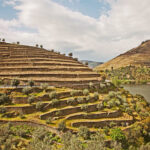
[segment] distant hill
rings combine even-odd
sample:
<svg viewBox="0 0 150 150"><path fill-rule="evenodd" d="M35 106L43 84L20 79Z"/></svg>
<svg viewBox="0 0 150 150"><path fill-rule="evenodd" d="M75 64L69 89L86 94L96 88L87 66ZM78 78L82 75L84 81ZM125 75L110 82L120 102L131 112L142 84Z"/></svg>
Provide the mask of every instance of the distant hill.
<svg viewBox="0 0 150 150"><path fill-rule="evenodd" d="M99 62L86 60L81 60L81 61L83 64L88 63L88 65L90 68L94 68L102 64L103 64L103 62Z"/></svg>
<svg viewBox="0 0 150 150"><path fill-rule="evenodd" d="M132 65L133 66L145 66L150 67L150 40L149 40L142 42L141 45L126 52L127 53L122 54L111 60L101 65L96 67L95 70L100 70L111 69L113 67L115 69L128 66Z"/></svg>

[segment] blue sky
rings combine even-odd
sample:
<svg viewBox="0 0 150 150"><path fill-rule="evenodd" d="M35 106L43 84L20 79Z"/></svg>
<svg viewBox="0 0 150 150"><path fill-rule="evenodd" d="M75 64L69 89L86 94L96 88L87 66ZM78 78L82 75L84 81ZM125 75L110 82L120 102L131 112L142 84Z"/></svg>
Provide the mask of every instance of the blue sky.
<svg viewBox="0 0 150 150"><path fill-rule="evenodd" d="M0 18L3 19L9 20L15 18L16 18L17 14L17 11L14 9L9 5L5 5L3 2L3 0L0 0Z"/></svg>
<svg viewBox="0 0 150 150"><path fill-rule="evenodd" d="M80 12L84 14L85 15L96 18L100 18L99 17L104 11L108 11L110 9L109 4L103 1L100 2L99 0L70 0L70 2L67 0L52 0L62 5L71 9L71 10Z"/></svg>
<svg viewBox="0 0 150 150"><path fill-rule="evenodd" d="M20 43L29 45L42 44L45 48L50 49L54 49L62 53L66 53L73 52L74 56L84 60L107 61L120 54L134 47L138 46L141 42L145 40L150 39L150 27L149 29L150 19L146 16L150 16L150 0L143 0L141 4L141 0L0 0L0 38L5 38L9 42L21 41Z"/></svg>
<svg viewBox="0 0 150 150"><path fill-rule="evenodd" d="M99 17L102 13L106 12L111 9L110 8L109 4L103 1L100 2L99 0L69 0L71 1L67 0L53 0L53 1L70 9L73 11L81 12L83 14L91 17L98 18L99 18ZM4 5L4 0L0 0L0 18L5 19L7 20L16 18L17 16L17 10L15 10L12 6L5 4Z"/></svg>

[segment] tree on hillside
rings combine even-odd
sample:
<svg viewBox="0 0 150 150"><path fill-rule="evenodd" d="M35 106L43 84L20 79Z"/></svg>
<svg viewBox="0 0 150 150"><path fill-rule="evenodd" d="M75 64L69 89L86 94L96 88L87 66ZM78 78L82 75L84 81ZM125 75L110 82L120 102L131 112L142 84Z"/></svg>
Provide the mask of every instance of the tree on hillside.
<svg viewBox="0 0 150 150"><path fill-rule="evenodd" d="M3 37L2 42L5 42L5 39Z"/></svg>
<svg viewBox="0 0 150 150"><path fill-rule="evenodd" d="M73 56L73 53L71 53L67 54L71 57Z"/></svg>
<svg viewBox="0 0 150 150"><path fill-rule="evenodd" d="M30 87L34 86L34 81L33 80L29 80L28 83Z"/></svg>
<svg viewBox="0 0 150 150"><path fill-rule="evenodd" d="M43 45L40 45L40 48L43 48Z"/></svg>
<svg viewBox="0 0 150 150"><path fill-rule="evenodd" d="M17 87L20 83L21 82L17 79L13 79L11 83L12 86L16 86L16 89Z"/></svg>

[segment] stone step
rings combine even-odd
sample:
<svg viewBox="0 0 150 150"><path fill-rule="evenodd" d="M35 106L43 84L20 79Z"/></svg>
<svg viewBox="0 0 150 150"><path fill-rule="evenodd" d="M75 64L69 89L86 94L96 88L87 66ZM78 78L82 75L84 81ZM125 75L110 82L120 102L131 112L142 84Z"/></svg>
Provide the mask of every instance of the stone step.
<svg viewBox="0 0 150 150"><path fill-rule="evenodd" d="M20 71L25 72L37 71L35 72L42 71L48 71L46 72L55 71L71 71L71 72L75 71L90 72L93 70L87 67L66 67L64 66L60 67L62 66L49 67L45 67L43 66L39 67L25 66L19 67L15 67L11 66L13 67L7 67L3 68L5 67L0 67L0 72L4 72L8 73L9 71L9 73L14 72L22 72Z"/></svg>
<svg viewBox="0 0 150 150"><path fill-rule="evenodd" d="M10 73L6 73L4 72L0 73L0 78L6 78L4 77L8 78L6 77L16 78L14 77L18 78L22 78L35 77L56 77L60 78L58 77L63 78L79 78L94 77L100 77L100 75L92 72L67 72L69 71L60 72L56 71L58 72L24 72L16 73L18 72Z"/></svg>

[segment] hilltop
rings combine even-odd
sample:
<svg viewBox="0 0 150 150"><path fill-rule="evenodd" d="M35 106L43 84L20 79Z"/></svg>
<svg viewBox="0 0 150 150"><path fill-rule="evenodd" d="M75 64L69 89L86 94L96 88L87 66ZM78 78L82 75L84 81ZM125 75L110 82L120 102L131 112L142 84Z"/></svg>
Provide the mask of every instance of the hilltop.
<svg viewBox="0 0 150 150"><path fill-rule="evenodd" d="M127 53L122 54L111 60L95 68L95 70L100 70L111 69L113 67L115 69L128 66L143 66L150 67L150 40L148 40L146 41L141 43L141 45L126 52Z"/></svg>

